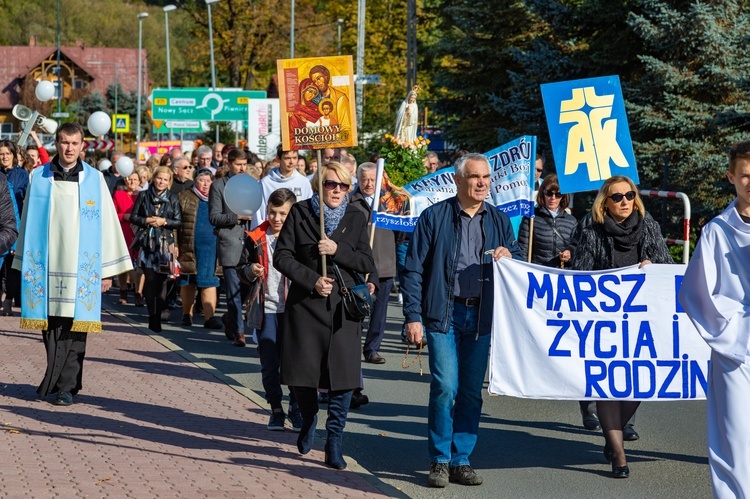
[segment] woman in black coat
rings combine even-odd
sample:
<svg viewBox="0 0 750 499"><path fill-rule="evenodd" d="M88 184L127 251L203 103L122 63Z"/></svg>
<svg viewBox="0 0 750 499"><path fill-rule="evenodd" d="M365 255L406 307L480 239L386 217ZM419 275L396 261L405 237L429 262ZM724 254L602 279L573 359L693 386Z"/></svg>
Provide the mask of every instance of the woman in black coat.
<svg viewBox="0 0 750 499"><path fill-rule="evenodd" d="M639 264L639 268L650 263L674 263L662 237L659 225L646 211L637 189L631 179L623 176L613 176L605 181L596 197L591 211L592 224L583 229L580 241L574 254L572 268L576 270L607 270ZM599 400L596 406L605 440L604 456L612 464L612 477L617 478L627 478L629 474L623 442L623 428L635 413L640 401Z"/></svg>
<svg viewBox="0 0 750 499"><path fill-rule="evenodd" d="M325 463L336 470L347 467L341 452L341 443L352 391L360 386L361 361L360 356L360 322L349 318L344 310L339 284L333 277L322 277L322 259L326 258L328 276L333 275L332 264L340 268L346 287L354 284L354 273L366 274L375 272L374 259L369 245L366 217L362 211L348 204L348 193L351 188L351 178L347 169L334 162L320 168L312 179L313 197L294 205L279 235L273 261L274 267L291 281L285 308L281 370L282 383L293 389L304 422L297 443L300 453L305 454L312 449L318 409L317 388L330 389L327 424L328 437L325 449ZM324 207L326 234L320 234L319 209L321 203ZM318 192L318 175L323 178L323 193Z"/></svg>
<svg viewBox="0 0 750 499"><path fill-rule="evenodd" d="M575 217L565 211L570 203L570 194L561 194L557 175L551 174L546 176L538 192L535 211L535 220L533 228L533 236L530 242L530 219L524 218L519 229L518 244L525 258L528 258L529 245L531 242L531 263L558 268L569 267L572 256L571 241L577 225Z"/></svg>
<svg viewBox="0 0 750 499"><path fill-rule="evenodd" d="M166 310L166 279L171 272L163 254L162 247L165 246L169 248L174 259L176 255L174 231L182 226L181 213L178 197L170 191L172 180L172 170L167 167L157 167L154 171L151 183L148 189L140 193L136 199L130 217L131 224L140 227L134 239L135 248L139 250L139 261L145 275L144 294L149 315L149 328L156 332L161 331L161 313Z"/></svg>

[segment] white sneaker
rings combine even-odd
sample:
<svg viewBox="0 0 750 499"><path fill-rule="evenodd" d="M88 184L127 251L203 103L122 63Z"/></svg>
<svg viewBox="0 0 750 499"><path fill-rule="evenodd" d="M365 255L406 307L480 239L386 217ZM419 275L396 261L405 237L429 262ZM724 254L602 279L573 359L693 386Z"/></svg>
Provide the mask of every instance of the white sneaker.
<svg viewBox="0 0 750 499"><path fill-rule="evenodd" d="M170 311L168 310L163 310L161 313L161 320L164 321L168 321L170 317Z"/></svg>
<svg viewBox="0 0 750 499"><path fill-rule="evenodd" d="M399 305L403 305L403 297L402 293L399 293L398 296L398 303Z"/></svg>

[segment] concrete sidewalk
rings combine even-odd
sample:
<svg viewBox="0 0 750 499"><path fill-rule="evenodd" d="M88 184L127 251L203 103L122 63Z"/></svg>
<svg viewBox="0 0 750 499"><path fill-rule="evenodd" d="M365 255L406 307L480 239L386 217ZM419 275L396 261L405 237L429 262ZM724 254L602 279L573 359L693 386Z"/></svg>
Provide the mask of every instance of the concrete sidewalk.
<svg viewBox="0 0 750 499"><path fill-rule="evenodd" d="M301 456L296 450L296 435L290 431L272 433L266 429L268 412L260 407L240 387L228 385L219 374L203 368L132 326L105 312L103 316L105 332L89 336L82 390L71 407L58 407L38 398L35 392L45 370L45 354L40 332L18 330L19 317L0 317L0 446L4 460L0 472L0 497L175 497L186 498L209 497L320 497L327 498L388 497L376 487L379 482L347 457L351 469L338 472L324 467L320 441L309 455Z"/></svg>

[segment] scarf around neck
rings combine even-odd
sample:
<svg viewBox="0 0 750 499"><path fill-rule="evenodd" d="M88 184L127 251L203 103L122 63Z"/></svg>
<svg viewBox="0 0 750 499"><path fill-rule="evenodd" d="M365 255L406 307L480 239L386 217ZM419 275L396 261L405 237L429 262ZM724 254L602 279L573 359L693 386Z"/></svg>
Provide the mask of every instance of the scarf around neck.
<svg viewBox="0 0 750 499"><path fill-rule="evenodd" d="M326 234L329 238L338 226L345 213L348 202L348 196L345 195L340 205L336 208L332 208L324 203L324 226ZM320 197L318 192L315 192L311 198L313 210L316 216L320 216Z"/></svg>
<svg viewBox="0 0 750 499"><path fill-rule="evenodd" d="M162 193L158 194L152 182L148 190L148 195L150 196L152 204L156 207L158 212L159 205L165 204L169 202L169 189L165 189Z"/></svg>
<svg viewBox="0 0 750 499"><path fill-rule="evenodd" d="M620 223L617 222L607 213L604 218L604 228L606 233L613 238L615 251L623 253L629 252L639 245L643 231L643 218L638 211L633 211L630 216Z"/></svg>
<svg viewBox="0 0 750 499"><path fill-rule="evenodd" d="M199 190L195 184L192 187L193 192L199 197L199 199L205 202L208 202L208 192L204 194L204 193Z"/></svg>

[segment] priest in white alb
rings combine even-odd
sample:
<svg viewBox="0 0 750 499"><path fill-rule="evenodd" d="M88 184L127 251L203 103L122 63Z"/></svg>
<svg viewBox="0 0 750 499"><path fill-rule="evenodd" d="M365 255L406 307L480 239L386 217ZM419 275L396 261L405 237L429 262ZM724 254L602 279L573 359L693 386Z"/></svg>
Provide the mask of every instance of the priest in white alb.
<svg viewBox="0 0 750 499"><path fill-rule="evenodd" d="M679 294L679 301L701 335L712 349L707 395L707 421L709 456L713 494L717 498L750 498L750 292L750 180L750 141L736 143L730 150L727 177L735 187L737 198L719 215L705 225L694 254L686 270Z"/></svg>
<svg viewBox="0 0 750 499"><path fill-rule="evenodd" d="M79 155L83 148L84 131L79 124L65 123L56 132L57 155L48 163L33 171L24 206L19 237L13 267L22 272L21 307L21 328L42 330L47 356L47 370L37 392L41 396L57 393L53 404L66 406L73 403L73 397L80 389L87 334L101 331L101 295L111 287L111 277L132 270L132 264L106 182L98 170L81 161Z"/></svg>

